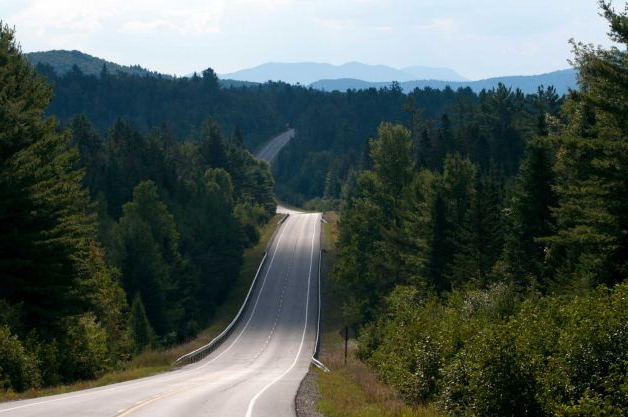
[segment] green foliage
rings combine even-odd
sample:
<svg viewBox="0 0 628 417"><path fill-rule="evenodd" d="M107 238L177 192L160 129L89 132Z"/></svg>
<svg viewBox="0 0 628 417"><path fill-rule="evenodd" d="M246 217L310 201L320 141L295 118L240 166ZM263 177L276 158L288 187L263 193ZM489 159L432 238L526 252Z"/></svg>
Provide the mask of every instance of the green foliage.
<svg viewBox="0 0 628 417"><path fill-rule="evenodd" d="M38 373L41 366L44 382L53 381L64 375L70 378L78 357L65 350L54 350L54 338L66 330L66 322L72 317L91 317L103 324L98 341L99 359L116 360L124 357L123 341L124 323L122 316L125 302L112 270L105 263L101 248L96 239L96 225L87 191L82 186L82 171L78 169L79 153L69 146L69 133L59 133L54 119L42 118L43 112L51 97L51 90L23 58L10 29L2 24L0 28L0 83L4 92L0 96L0 260L0 297L13 306L19 305L19 317L12 330L24 340L29 351L25 355L30 358L42 352L40 362L30 359L30 366ZM11 380L14 389L25 389L26 379ZM57 358L68 365L63 369L56 367ZM49 358L51 364L44 364L41 360Z"/></svg>
<svg viewBox="0 0 628 417"><path fill-rule="evenodd" d="M503 256L507 270L505 271L518 286L537 286L537 280L540 287L546 287L547 283L542 281L548 277L544 267L546 246L539 239L552 235L555 225L555 220L550 209L557 205L557 197L554 188L556 179L553 168L554 158L554 152L548 141L538 138L529 142L526 150L526 154L516 178L516 183L513 191L507 202L506 226L507 230Z"/></svg>
<svg viewBox="0 0 628 417"><path fill-rule="evenodd" d="M443 155L442 173L422 171L413 174L394 205L386 198L385 188L358 183L355 193L345 202L340 240L340 258L336 278L358 295L361 287L370 289L357 323L362 323L358 353L410 403L436 403L443 412L453 416L544 416L625 415L628 409L628 285L624 281L628 273L627 188L628 169L626 141L626 52L618 49L604 50L578 44L574 46L582 90L570 96L564 107L563 121L553 118L559 103L552 89L540 89L533 103L538 115L536 127L531 130L522 114L525 98L500 86L491 96L481 93L479 99L491 121L488 135L496 164L483 165L482 159L467 150L478 164L458 155L445 156L447 152L463 150L468 138L455 134L456 123L444 117L436 136L425 126L416 157L420 167L438 168L439 152ZM606 2L599 3L611 26L611 38L625 44L628 15L615 13ZM371 213L382 213L383 230L373 231L356 220L367 206ZM537 133L528 141L524 159L516 177L503 179L499 173L511 174L525 136ZM364 239L363 247L370 252L361 259L355 250ZM373 291L373 282L385 281L387 290ZM394 170L394 152L388 161L378 163ZM365 259L371 256L398 262L376 262ZM361 178L375 177L370 183L377 184L377 176L367 171Z"/></svg>
<svg viewBox="0 0 628 417"><path fill-rule="evenodd" d="M103 374L110 366L108 359L107 342L107 335L104 329L97 323L94 314L87 313L79 316L66 318L67 324L63 338L64 366L66 377L71 381L76 380L97 378Z"/></svg>
<svg viewBox="0 0 628 417"><path fill-rule="evenodd" d="M628 128L625 103L628 96L628 84L627 80L628 56L625 49L611 48L607 50L574 43L575 64L579 71L580 92L571 96L566 111L569 123L561 134L554 138L556 149L556 190L558 201L554 213L558 229L557 233L545 240L549 243L548 261L557 266L569 286L584 287L601 283L613 284L622 280L628 275L628 225L625 214L628 209L628 185L626 181L628 170L628 157L627 148ZM610 25L610 37L626 46L627 13L616 13L607 2L601 1L600 6Z"/></svg>
<svg viewBox="0 0 628 417"><path fill-rule="evenodd" d="M413 287L397 287L386 300L386 307L375 323L364 329L360 337L360 356L366 359L388 383L396 387L406 400L419 403L436 401L441 409L451 415L470 416L492 416L587 415L588 410L606 411L616 415L628 405L626 393L628 346L628 309L626 305L628 285L620 284L612 290L601 288L576 298L555 296L519 301L512 289L499 285L483 291L473 290L452 294L444 300L434 297L422 298Z"/></svg>
<svg viewBox="0 0 628 417"><path fill-rule="evenodd" d="M59 118L62 123L68 123L76 114L85 114L94 124L99 134L103 134L122 116L143 133L149 132L154 128L167 126L177 137L190 138L197 136L198 129L210 114L223 128L233 129L238 126L243 143L253 150L270 137L283 129L291 117L283 108L293 104L285 91L298 88L279 83L270 84L264 88L221 88L214 70L209 69L189 77L149 76L143 69L132 67L116 67L102 61L96 70L99 74L94 74L94 69L79 62L77 66L66 67L54 65L59 68L58 74L52 66L44 64L37 65L36 70L48 79L55 92L47 112Z"/></svg>
<svg viewBox="0 0 628 417"><path fill-rule="evenodd" d="M383 123L378 130L378 140L371 140L371 154L374 164L374 170L377 174L386 192L395 197L399 197L405 187L410 181L413 168L410 152L411 145L410 138L410 132L402 126Z"/></svg>
<svg viewBox="0 0 628 417"><path fill-rule="evenodd" d="M98 200L99 236L106 246L108 261L119 269L129 304L139 291L151 325L163 344L194 337L200 326L204 325L227 294L239 271L243 248L257 241L259 225L264 224L275 209L271 178L267 165L258 162L241 146L224 140L217 125L211 120L207 121L195 141L177 142L167 129L154 130L150 135L142 135L123 120L118 120L110 130L108 140L103 140L84 116L73 119L73 141L79 148L86 172L85 182L94 198ZM132 341L126 339L124 347L132 350Z"/></svg>
<svg viewBox="0 0 628 417"><path fill-rule="evenodd" d="M4 326L0 326L0 385L4 390L13 389L20 392L32 387L38 387L41 382L41 376L38 369L38 360L26 351L16 336L12 335L8 327Z"/></svg>
<svg viewBox="0 0 628 417"><path fill-rule="evenodd" d="M140 353L148 347L152 345L154 338L154 334L147 317L145 309L140 296L137 294L134 299L131 309L129 324L134 344L134 349L135 353Z"/></svg>
<svg viewBox="0 0 628 417"><path fill-rule="evenodd" d="M121 271L123 284L127 295L140 293L150 323L160 336L164 336L173 331L175 324L182 315L182 307L174 294L179 288L179 281L183 268L181 256L178 246L179 238L174 218L168 211L166 205L159 199L155 183L147 181L138 184L133 193L133 200L123 206L123 214L114 229L116 242L112 258Z"/></svg>

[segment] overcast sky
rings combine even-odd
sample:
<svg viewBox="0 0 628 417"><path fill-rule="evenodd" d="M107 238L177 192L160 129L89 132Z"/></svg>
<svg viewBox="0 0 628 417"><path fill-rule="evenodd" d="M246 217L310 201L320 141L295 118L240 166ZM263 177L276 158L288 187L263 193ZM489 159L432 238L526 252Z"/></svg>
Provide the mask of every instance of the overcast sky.
<svg viewBox="0 0 628 417"><path fill-rule="evenodd" d="M589 43L608 45L606 21L598 15L596 0L202 0L196 1L176 0L0 0L0 19L17 29L17 37L25 52L59 49L76 49L121 64L136 64L165 73L181 75L211 67L221 74L267 62L324 62L339 64L352 61L401 67L415 65L452 68L472 80L500 75L534 74L567 68L571 53L568 40L572 38ZM623 2L614 1L622 9Z"/></svg>

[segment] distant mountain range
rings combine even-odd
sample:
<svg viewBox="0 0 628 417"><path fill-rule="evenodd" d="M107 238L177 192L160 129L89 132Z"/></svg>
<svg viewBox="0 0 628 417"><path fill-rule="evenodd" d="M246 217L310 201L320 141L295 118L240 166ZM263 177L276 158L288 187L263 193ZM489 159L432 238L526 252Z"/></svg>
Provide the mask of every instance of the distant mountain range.
<svg viewBox="0 0 628 417"><path fill-rule="evenodd" d="M320 80L331 79L343 79L348 78L371 82L409 81L427 79L434 79L448 81L466 81L467 79L449 68L433 68L416 66L398 69L383 65L372 65L355 62L350 62L339 66L323 63L305 63L268 63L234 72L219 75L224 78L262 83L268 81L281 81L293 84L309 85Z"/></svg>
<svg viewBox="0 0 628 417"><path fill-rule="evenodd" d="M270 80L305 85L317 89L328 91L345 91L351 89L361 89L389 87L393 81L397 81L403 90L407 92L417 88L430 87L436 89L443 89L448 86L453 89L469 87L476 92L497 87L501 83L513 89L518 88L527 94L534 93L539 85L553 85L559 94L565 94L570 89L577 89L576 72L572 69L557 71L539 75L523 76L508 76L491 78L477 81L470 81L451 69L445 68L433 68L417 66L398 69L383 65L369 65L355 62L337 66L319 63L269 63L235 72L220 75L220 82L223 87L251 87ZM26 58L34 65L41 63L51 65L58 74L66 74L75 64L84 73L99 76L104 64L110 73L122 73L141 76L157 76L165 78L173 77L143 68L139 65L129 66L120 65L79 51L55 50L52 51L25 53Z"/></svg>
<svg viewBox="0 0 628 417"><path fill-rule="evenodd" d="M84 74L94 75L99 76L105 64L109 73L124 73L129 75L148 76L160 76L164 78L172 78L172 76L163 74L146 69L138 65L126 66L118 64L75 50L70 51L66 50L53 50L49 51L25 53L25 56L33 66L41 63L51 65L55 70L57 74L62 75L70 71L75 64Z"/></svg>
<svg viewBox="0 0 628 417"><path fill-rule="evenodd" d="M566 94L569 89L577 89L576 71L572 68L539 75L525 76L511 76L497 77L475 81L461 81L419 80L400 82L400 86L406 93L417 88L424 88L428 87L442 90L448 86L454 89L470 87L473 91L478 92L484 89L491 89L497 87L499 83L514 89L518 88L527 94L535 93L540 85L547 86L553 85L559 95ZM381 88L390 86L392 82L368 82L357 79L347 78L345 79L334 79L320 80L311 84L312 88L328 91L345 91L351 89Z"/></svg>

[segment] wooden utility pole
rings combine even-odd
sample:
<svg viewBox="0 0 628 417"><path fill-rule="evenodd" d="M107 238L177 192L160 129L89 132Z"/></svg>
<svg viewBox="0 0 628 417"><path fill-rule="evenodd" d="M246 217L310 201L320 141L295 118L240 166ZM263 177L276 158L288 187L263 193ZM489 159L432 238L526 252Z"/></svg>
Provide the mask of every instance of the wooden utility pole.
<svg viewBox="0 0 628 417"><path fill-rule="evenodd" d="M344 355L344 362L345 366L347 365L348 347L348 326L345 326L344 333L345 338Z"/></svg>

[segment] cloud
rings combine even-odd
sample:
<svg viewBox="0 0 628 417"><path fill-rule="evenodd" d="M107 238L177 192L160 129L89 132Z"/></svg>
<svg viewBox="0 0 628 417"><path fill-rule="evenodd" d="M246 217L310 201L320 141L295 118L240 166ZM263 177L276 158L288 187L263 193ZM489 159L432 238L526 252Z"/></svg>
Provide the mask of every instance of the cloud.
<svg viewBox="0 0 628 417"><path fill-rule="evenodd" d="M103 20L113 16L115 8L108 3L90 2L78 0L64 0L60 2L56 1L52 2L32 1L23 9L8 19L11 23L21 27L34 28L38 33L42 34L50 30L55 30L74 31L82 33L92 33L103 29Z"/></svg>
<svg viewBox="0 0 628 417"><path fill-rule="evenodd" d="M124 23L121 30L128 33L135 34L147 34L162 29L172 30L173 26L171 22L164 20L143 21L139 20L131 20Z"/></svg>
<svg viewBox="0 0 628 417"><path fill-rule="evenodd" d="M149 1L145 0L133 1L118 0L98 1L70 0L40 1L33 0L7 20L24 31L33 31L41 37L57 32L73 33L83 35L104 31L119 30L125 33L144 34L164 30L177 32L183 35L201 35L220 31L220 21L226 0L198 1L175 3L171 1L161 0Z"/></svg>
<svg viewBox="0 0 628 417"><path fill-rule="evenodd" d="M269 61L315 61L336 63L359 61L397 66L422 65L451 67L472 78L516 72L527 73L562 68L571 54L566 40L572 37L586 42L605 43L606 24L598 18L595 1L589 0L473 0L465 2L458 0L125 0L0 0L3 21L17 28L17 36L25 51L53 49L79 49L94 55L128 64L137 64L169 73L187 73L194 69L211 67L227 72Z"/></svg>
<svg viewBox="0 0 628 417"><path fill-rule="evenodd" d="M450 35L458 30L458 24L454 19L450 18L433 18L430 22L426 24L422 24L414 25L414 29L419 32L427 32L443 34Z"/></svg>

